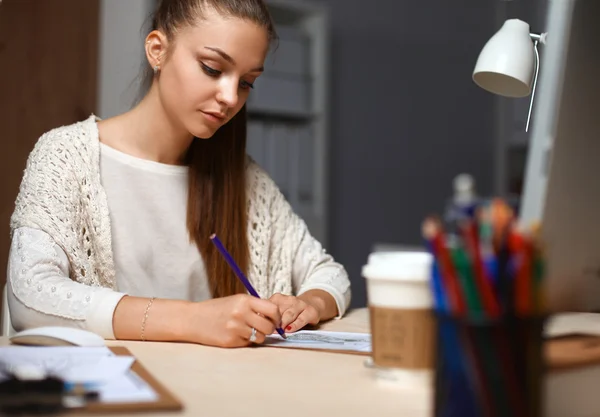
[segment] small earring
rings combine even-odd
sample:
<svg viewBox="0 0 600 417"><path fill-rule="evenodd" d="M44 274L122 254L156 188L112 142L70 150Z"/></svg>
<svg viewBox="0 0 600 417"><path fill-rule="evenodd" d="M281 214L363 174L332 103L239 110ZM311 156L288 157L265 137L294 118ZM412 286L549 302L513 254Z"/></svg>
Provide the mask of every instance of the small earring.
<svg viewBox="0 0 600 417"><path fill-rule="evenodd" d="M155 75L158 74L159 68L158 64L157 66L156 64L153 68L154 73Z"/></svg>

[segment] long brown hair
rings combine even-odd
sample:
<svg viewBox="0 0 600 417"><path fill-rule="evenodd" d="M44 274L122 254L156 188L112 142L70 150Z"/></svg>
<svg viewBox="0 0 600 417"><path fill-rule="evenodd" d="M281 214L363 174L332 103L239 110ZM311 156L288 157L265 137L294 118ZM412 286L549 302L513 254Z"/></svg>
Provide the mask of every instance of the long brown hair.
<svg viewBox="0 0 600 417"><path fill-rule="evenodd" d="M187 227L191 240L195 242L203 258L213 297L222 297L245 292L244 288L212 243L209 238L212 233L216 233L244 273L249 272L250 254L247 231L246 165L246 111L245 106L227 123L223 126L209 139L194 139L187 155L189 170L188 205L187 210ZM154 14L151 30L161 30L171 42L178 29L187 25L193 25L203 18L206 8L211 7L222 15L248 20L266 29L270 42L276 39L275 29L268 9L262 0L161 0ZM152 82L152 69L147 65L143 88L148 89Z"/></svg>

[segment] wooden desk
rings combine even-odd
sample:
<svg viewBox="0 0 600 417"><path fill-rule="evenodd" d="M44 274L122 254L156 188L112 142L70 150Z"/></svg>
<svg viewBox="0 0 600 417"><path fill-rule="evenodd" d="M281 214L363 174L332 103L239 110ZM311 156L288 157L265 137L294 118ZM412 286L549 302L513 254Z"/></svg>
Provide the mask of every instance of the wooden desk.
<svg viewBox="0 0 600 417"><path fill-rule="evenodd" d="M345 417L390 416L430 417L430 391L426 386L407 389L392 388L380 385L373 378L372 371L363 366L365 356L264 347L237 349L221 349L189 344L115 341L106 343L111 346L126 346L151 373L183 402L185 409L180 413L147 413L148 416L187 416L191 417L214 416L232 417L249 416L323 417L341 416ZM596 415L600 407L600 398L595 392L597 383L600 379L600 365L553 373L547 377L547 417L574 417ZM344 319L330 322L322 326L321 330L360 332L369 332L367 309L351 311ZM8 338L0 338L0 345L8 344ZM127 414L105 414L116 417Z"/></svg>
<svg viewBox="0 0 600 417"><path fill-rule="evenodd" d="M147 413L148 416L230 417L251 416L286 416L310 417L325 416L364 417L372 415L396 417L400 415L415 416L423 415L424 405L428 404L428 393L420 389L402 394L382 388L372 379L371 371L363 366L364 356L264 347L236 349L222 349L189 344L115 341L106 343L110 346L126 346L148 370L157 379L183 402L185 409L180 413ZM344 319L332 321L322 326L322 330L360 332L369 332L367 309L360 309L349 313ZM8 338L0 338L0 345L8 344ZM106 414L116 417L122 414Z"/></svg>

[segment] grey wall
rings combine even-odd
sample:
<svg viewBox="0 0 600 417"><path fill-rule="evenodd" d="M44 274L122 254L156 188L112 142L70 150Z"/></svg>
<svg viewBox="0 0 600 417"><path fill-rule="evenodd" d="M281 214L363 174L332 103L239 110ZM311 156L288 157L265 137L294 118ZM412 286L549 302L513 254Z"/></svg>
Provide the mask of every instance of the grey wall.
<svg viewBox="0 0 600 417"><path fill-rule="evenodd" d="M493 182L494 98L471 82L471 73L481 47L496 30L494 1L456 0L429 0L420 2L404 0L321 0L330 7L332 28L332 116L330 206L330 251L349 271L353 285L353 307L365 304L364 281L359 273L373 244L380 241L407 244L421 244L420 225L427 213L441 211L446 200L451 194L451 180L459 172L468 172L474 175L482 194L491 194Z"/></svg>
<svg viewBox="0 0 600 417"><path fill-rule="evenodd" d="M148 17L154 8L155 0L100 0L100 29L98 81L98 93L97 114L102 118L108 118L124 112L130 109L139 92L139 76L145 59L143 46L147 31L141 27L149 23Z"/></svg>
<svg viewBox="0 0 600 417"><path fill-rule="evenodd" d="M500 1L497 8L504 13L507 18L518 18L527 22L530 24L531 31L536 32L541 32L545 31L546 14L549 0L514 0L510 1Z"/></svg>

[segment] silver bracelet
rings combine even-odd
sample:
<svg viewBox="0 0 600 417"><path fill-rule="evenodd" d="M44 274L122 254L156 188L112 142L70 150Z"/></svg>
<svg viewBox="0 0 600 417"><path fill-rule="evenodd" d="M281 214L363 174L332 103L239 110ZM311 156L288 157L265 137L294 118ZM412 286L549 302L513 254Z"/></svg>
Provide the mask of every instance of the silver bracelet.
<svg viewBox="0 0 600 417"><path fill-rule="evenodd" d="M146 341L145 334L145 329L147 320L149 315L149 311L156 297L152 297L149 301L146 307L142 323L141 330L141 339L142 341Z"/></svg>

